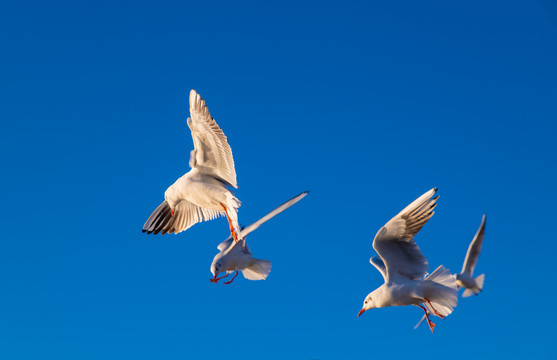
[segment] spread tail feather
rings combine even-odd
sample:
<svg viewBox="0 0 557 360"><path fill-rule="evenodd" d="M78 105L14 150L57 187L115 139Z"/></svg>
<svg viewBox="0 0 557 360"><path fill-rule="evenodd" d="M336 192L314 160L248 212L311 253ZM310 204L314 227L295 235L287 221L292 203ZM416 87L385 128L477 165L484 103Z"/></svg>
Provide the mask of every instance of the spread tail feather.
<svg viewBox="0 0 557 360"><path fill-rule="evenodd" d="M468 297L472 295L476 295L480 292L482 291L484 283L485 278L485 274L482 274L475 278L475 282L476 286L474 288L468 289L468 288L463 292L462 297Z"/></svg>
<svg viewBox="0 0 557 360"><path fill-rule="evenodd" d="M247 268L243 269L242 272L245 278L249 280L265 280L269 274L272 266L271 261L258 259L254 259L254 263Z"/></svg>
<svg viewBox="0 0 557 360"><path fill-rule="evenodd" d="M425 282L429 281L435 283L435 286L429 289L428 294L424 294L431 303L437 312L444 316L449 315L457 305L458 301L458 289L455 276L447 269L441 265L431 274L425 279ZM435 313L429 306L426 302L426 306L431 313Z"/></svg>

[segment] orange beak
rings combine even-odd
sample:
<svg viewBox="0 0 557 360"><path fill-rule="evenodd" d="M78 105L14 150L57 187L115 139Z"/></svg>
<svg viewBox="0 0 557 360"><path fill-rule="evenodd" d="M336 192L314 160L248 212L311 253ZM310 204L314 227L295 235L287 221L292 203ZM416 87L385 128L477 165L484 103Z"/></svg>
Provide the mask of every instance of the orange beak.
<svg viewBox="0 0 557 360"><path fill-rule="evenodd" d="M358 317L362 315L366 310L367 309L363 308L359 311L358 316Z"/></svg>

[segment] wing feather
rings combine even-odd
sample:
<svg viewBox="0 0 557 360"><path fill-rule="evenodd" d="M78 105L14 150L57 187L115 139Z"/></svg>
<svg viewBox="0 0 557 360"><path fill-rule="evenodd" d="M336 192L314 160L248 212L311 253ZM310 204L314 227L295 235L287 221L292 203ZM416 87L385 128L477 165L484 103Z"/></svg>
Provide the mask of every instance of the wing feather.
<svg viewBox="0 0 557 360"><path fill-rule="evenodd" d="M376 267L383 277L385 281L387 281L387 277L385 265L383 262L383 260L378 256L374 256L370 258L370 263L375 267Z"/></svg>
<svg viewBox="0 0 557 360"><path fill-rule="evenodd" d="M408 279L421 279L425 276L429 266L427 260L415 242L414 237L431 217L434 213L438 196L433 198L438 188L434 188L425 193L405 208L378 231L373 242L373 247L379 255L386 268L386 282L390 281L394 281L401 276Z"/></svg>
<svg viewBox="0 0 557 360"><path fill-rule="evenodd" d="M483 215L481 224L474 238L470 244L464 262L463 267L461 272L466 273L471 276L472 276L474 270L477 263L478 258L480 254L485 232L486 215Z"/></svg>
<svg viewBox="0 0 557 360"><path fill-rule="evenodd" d="M210 209L199 207L192 203L182 199L175 207L174 215L171 214L170 207L167 201L164 201L151 215L143 226L143 232L147 232L149 234L156 234L160 233L163 235L169 233L178 233L184 231L196 223L213 219L223 214L222 212Z"/></svg>
<svg viewBox="0 0 557 360"><path fill-rule="evenodd" d="M272 211L256 222L252 224L241 230L240 234L240 238L244 238L250 233L258 228L264 223L272 218L290 207L299 201L307 195L310 191L306 191L289 200L284 203Z"/></svg>
<svg viewBox="0 0 557 360"><path fill-rule="evenodd" d="M226 136L211 116L205 102L195 90L191 90L190 95L190 112L191 118L188 118L187 122L192 134L195 150L191 153L190 162L190 166L194 167L202 172L216 177L237 189L236 175L232 153L231 149Z"/></svg>

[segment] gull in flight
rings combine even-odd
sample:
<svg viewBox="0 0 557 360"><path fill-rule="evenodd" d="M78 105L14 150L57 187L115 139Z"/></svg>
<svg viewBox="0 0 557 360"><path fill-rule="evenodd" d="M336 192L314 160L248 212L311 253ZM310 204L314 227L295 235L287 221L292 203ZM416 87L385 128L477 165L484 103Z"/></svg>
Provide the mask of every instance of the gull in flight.
<svg viewBox="0 0 557 360"><path fill-rule="evenodd" d="M240 231L239 242L232 241L232 237L230 237L218 246L219 253L214 258L210 270L214 277L210 281L216 283L221 279L227 277L230 273L235 271L235 274L230 281L225 282L225 284L230 284L241 270L245 278L251 280L265 280L271 270L271 262L267 260L263 260L254 258L246 243L246 236L267 221L290 207L299 201L307 195L308 191L298 195L284 203L256 222L245 228ZM221 277L216 277L223 272L227 273Z"/></svg>
<svg viewBox="0 0 557 360"><path fill-rule="evenodd" d="M143 232L156 234L179 233L199 222L211 220L223 214L227 217L232 237L237 241L239 230L237 210L241 203L227 187L237 188L235 167L231 149L228 143L227 138L211 116L205 102L195 90L191 90L189 99L191 117L186 120L193 138L194 148L191 152L189 164L191 170L180 178L165 191L165 199L148 218L143 227Z"/></svg>
<svg viewBox="0 0 557 360"><path fill-rule="evenodd" d="M468 297L473 294L477 295L482 290L484 282L485 274L482 274L473 279L473 272L480 254L485 232L486 216L483 215L480 226L468 249L461 273L455 275L458 288L465 288L462 297ZM425 314L413 329L417 329L426 318Z"/></svg>
<svg viewBox="0 0 557 360"><path fill-rule="evenodd" d="M438 189L434 188L422 195L404 209L377 232L373 242L373 247L380 256L375 256L370 259L371 264L375 266L383 276L385 283L365 297L363 306L358 315L359 316L369 309L396 306L415 305L424 310L429 327L433 333L435 324L430 321L428 311L443 319L452 312L458 301L458 292L455 277L441 265L432 273L426 277L426 273L429 267L427 260L415 242L414 237L431 217L438 197L433 197Z"/></svg>
<svg viewBox="0 0 557 360"><path fill-rule="evenodd" d="M465 291L463 292L462 297L468 297L473 294L477 294L482 291L485 275L486 274L482 274L473 279L473 274L478 258L480 254L485 232L486 215L483 215L481 224L475 236L470 244L466 255L461 273L456 275L456 280L458 287L464 287Z"/></svg>

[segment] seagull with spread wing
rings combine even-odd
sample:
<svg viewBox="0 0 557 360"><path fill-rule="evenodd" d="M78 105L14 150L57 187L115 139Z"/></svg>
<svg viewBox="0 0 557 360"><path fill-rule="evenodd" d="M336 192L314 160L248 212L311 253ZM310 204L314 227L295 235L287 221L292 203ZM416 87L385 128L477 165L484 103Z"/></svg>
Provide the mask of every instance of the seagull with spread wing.
<svg viewBox="0 0 557 360"><path fill-rule="evenodd" d="M370 309L397 306L414 305L420 307L426 314L428 325L433 333L435 324L429 320L428 311L441 318L449 315L457 304L457 299L458 292L455 277L441 265L433 273L426 277L429 266L427 260L415 242L414 237L434 213L437 197L433 197L438 189L434 188L425 193L405 208L378 231L373 242L373 247L380 256L375 256L370 259L371 264L375 266L384 277L385 283L381 286L366 296L363 306L358 316Z"/></svg>
<svg viewBox="0 0 557 360"><path fill-rule="evenodd" d="M482 274L473 279L473 272L480 254L485 232L486 215L483 215L480 226L475 236L470 244L466 255L461 273L455 275L458 288L465 288L462 297L468 297L474 294L476 295L482 291L484 282L485 274ZM426 318L425 314L413 329L417 329Z"/></svg>
<svg viewBox="0 0 557 360"><path fill-rule="evenodd" d="M258 228L264 223L293 205L306 196L310 192L306 191L298 195L284 203L272 211L256 222L241 230L238 242L234 242L231 237L219 244L218 249L220 251L214 258L210 270L214 277L210 281L216 283L221 279L227 277L230 273L235 271L235 275L228 281L224 284L231 284L240 270L247 280L265 280L271 270L271 262L267 260L263 260L254 258L246 242L246 236ZM216 277L223 272L227 273L221 277Z"/></svg>
<svg viewBox="0 0 557 360"><path fill-rule="evenodd" d="M485 274L482 274L473 279L473 273L480 254L485 232L486 216L483 215L481 224L475 236L470 244L466 255L461 273L456 275L457 286L466 288L461 297L468 297L474 294L477 294L482 291L484 282Z"/></svg>
<svg viewBox="0 0 557 360"><path fill-rule="evenodd" d="M205 102L195 90L191 90L189 99L191 117L186 120L191 131L195 149L191 151L189 164L192 169L180 178L165 191L165 199L149 217L143 227L143 232L156 234L179 233L199 222L211 220L223 214L227 217L232 237L237 241L239 230L237 210L241 203L228 188L237 188L235 167L231 149L226 136L211 116Z"/></svg>

